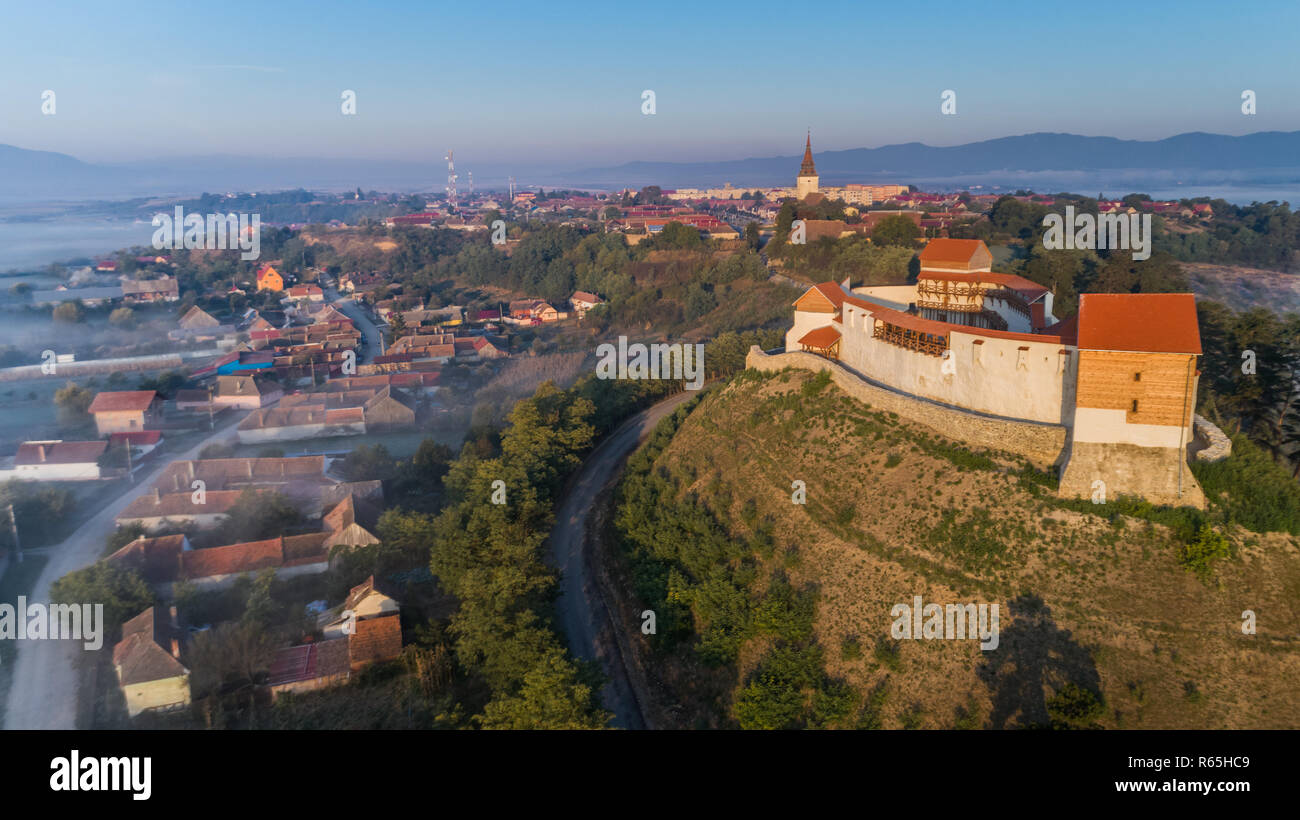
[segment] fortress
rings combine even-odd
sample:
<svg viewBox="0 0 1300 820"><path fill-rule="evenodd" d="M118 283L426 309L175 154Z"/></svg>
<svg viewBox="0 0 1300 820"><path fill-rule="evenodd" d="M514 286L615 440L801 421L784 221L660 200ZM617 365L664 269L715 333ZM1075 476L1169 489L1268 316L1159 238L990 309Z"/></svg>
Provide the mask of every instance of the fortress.
<svg viewBox="0 0 1300 820"><path fill-rule="evenodd" d="M751 351L749 365L770 370L792 365L831 370L837 383L871 404L909 416L949 436L1024 455L1039 466L1060 468L1060 495L1070 497L1135 495L1156 503L1204 507L1204 495L1187 464L1198 426L1213 427L1193 415L1202 349L1193 294L1082 294L1078 315L1059 322L1053 315L1053 293L1024 277L991 272L992 255L980 240L934 239L920 253L920 271L916 284L851 288L850 282L823 282L808 289L797 301L783 355ZM1201 430L1201 440L1219 431Z"/></svg>

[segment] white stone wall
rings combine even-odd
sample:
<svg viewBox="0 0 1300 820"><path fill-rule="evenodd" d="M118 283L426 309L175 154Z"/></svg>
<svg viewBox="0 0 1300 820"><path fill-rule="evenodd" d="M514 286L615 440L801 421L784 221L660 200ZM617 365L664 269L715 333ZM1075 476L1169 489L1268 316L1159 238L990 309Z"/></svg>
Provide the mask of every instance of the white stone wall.
<svg viewBox="0 0 1300 820"><path fill-rule="evenodd" d="M863 309L845 305L840 354L841 363L869 378L911 394L958 407L1002 417L1065 425L1071 425L1076 377L1075 353L1061 354L1062 344L993 338L954 331L950 333L950 366L945 374L944 360L871 338L875 321Z"/></svg>

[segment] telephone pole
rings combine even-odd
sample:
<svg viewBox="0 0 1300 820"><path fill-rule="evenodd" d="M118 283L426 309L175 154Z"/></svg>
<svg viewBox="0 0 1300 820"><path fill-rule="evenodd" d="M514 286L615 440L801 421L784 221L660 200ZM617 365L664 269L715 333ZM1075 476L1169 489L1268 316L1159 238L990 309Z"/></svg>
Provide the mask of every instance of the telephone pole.
<svg viewBox="0 0 1300 820"><path fill-rule="evenodd" d="M9 504L8 509L11 525L12 536L16 552L17 562L23 563L23 554L19 537L13 505Z"/></svg>

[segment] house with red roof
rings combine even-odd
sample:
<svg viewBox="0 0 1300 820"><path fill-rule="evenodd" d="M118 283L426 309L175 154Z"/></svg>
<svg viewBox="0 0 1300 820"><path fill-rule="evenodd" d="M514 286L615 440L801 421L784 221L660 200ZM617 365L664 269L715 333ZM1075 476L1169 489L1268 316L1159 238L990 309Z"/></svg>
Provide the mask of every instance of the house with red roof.
<svg viewBox="0 0 1300 820"><path fill-rule="evenodd" d="M177 620L177 611L174 606L161 613L156 607L150 607L122 625L122 638L113 648L113 667L130 716L134 717L146 711L169 711L183 708L190 703L189 671L181 662L181 632Z"/></svg>
<svg viewBox="0 0 1300 820"><path fill-rule="evenodd" d="M154 390L145 391L102 391L96 394L88 410L94 418L99 435L106 436L115 432L131 432L144 430L156 425L160 414L161 402Z"/></svg>
<svg viewBox="0 0 1300 820"><path fill-rule="evenodd" d="M0 482L12 479L31 481L75 481L96 480L106 477L99 463L109 445L108 441L80 441L44 440L23 442L15 455L0 467Z"/></svg>
<svg viewBox="0 0 1300 820"><path fill-rule="evenodd" d="M343 603L321 615L317 625L325 639L279 649L273 657L267 683L273 698L287 692L311 691L346 682L355 673L374 663L391 660L401 655L403 644L399 604L394 597L381 590L373 576L351 589Z"/></svg>

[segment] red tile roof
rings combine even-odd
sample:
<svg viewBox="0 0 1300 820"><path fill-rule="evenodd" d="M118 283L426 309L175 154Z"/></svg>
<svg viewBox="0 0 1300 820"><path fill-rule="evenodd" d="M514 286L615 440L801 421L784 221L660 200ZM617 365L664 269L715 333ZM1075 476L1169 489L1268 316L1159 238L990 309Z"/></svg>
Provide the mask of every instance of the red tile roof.
<svg viewBox="0 0 1300 820"><path fill-rule="evenodd" d="M94 413L102 412L143 411L148 409L157 396L156 391L148 390L139 391L105 391L97 394L89 407L89 412Z"/></svg>
<svg viewBox="0 0 1300 820"><path fill-rule="evenodd" d="M172 638L176 638L164 614L156 612L153 606L122 625L123 639L113 647L113 663L119 669L120 684L127 685L141 683L181 676L189 672L161 643L166 640L169 649Z"/></svg>
<svg viewBox="0 0 1300 820"><path fill-rule="evenodd" d="M274 686L338 675L344 675L349 672L348 651L348 638L340 638L321 642L283 648L277 651L273 657L267 681L268 686Z"/></svg>
<svg viewBox="0 0 1300 820"><path fill-rule="evenodd" d="M188 551L181 554L181 578L192 579L256 571L265 568L277 568L283 564L283 554L281 538L247 542L218 547Z"/></svg>
<svg viewBox="0 0 1300 820"><path fill-rule="evenodd" d="M162 432L158 430L147 430L145 431L133 431L112 433L109 438L109 445L116 448L124 441L128 441L135 446L156 444L162 439ZM203 400L206 401L206 395L201 391L191 391L203 394Z"/></svg>
<svg viewBox="0 0 1300 820"><path fill-rule="evenodd" d="M53 441L49 442L26 442L20 445L14 460L14 466L25 466L43 464L77 464L94 463L104 452L108 445L107 441Z"/></svg>
<svg viewBox="0 0 1300 820"><path fill-rule="evenodd" d="M957 239L940 238L929 241L920 253L920 260L923 265L928 262L953 263L967 263L971 258L984 244L982 240L972 239Z"/></svg>
<svg viewBox="0 0 1300 820"><path fill-rule="evenodd" d="M399 615L394 614L355 621L355 633L349 637L349 651L351 664L355 667L362 664L390 659L402 653L402 636Z"/></svg>
<svg viewBox="0 0 1300 820"><path fill-rule="evenodd" d="M824 349L829 347L841 338L841 334L831 326L824 326L810 331L798 340L799 344L811 347Z"/></svg>
<svg viewBox="0 0 1300 820"><path fill-rule="evenodd" d="M1179 353L1200 355L1202 351L1194 294L1082 294L1080 298L1078 343L1079 349L1119 351Z"/></svg>

